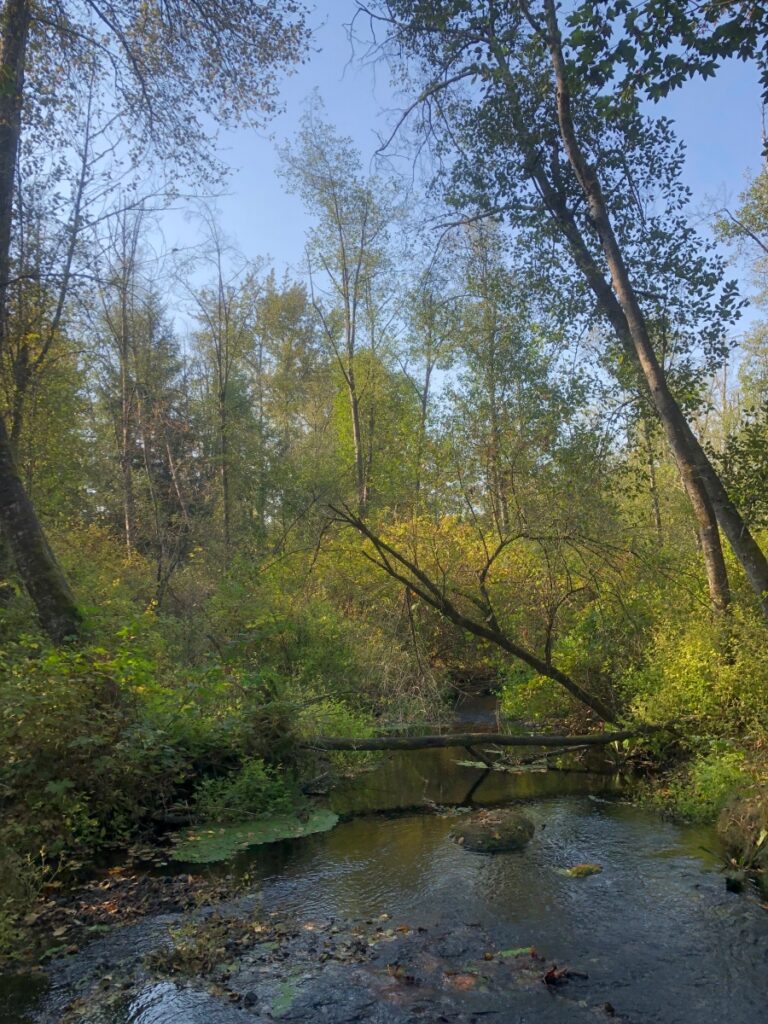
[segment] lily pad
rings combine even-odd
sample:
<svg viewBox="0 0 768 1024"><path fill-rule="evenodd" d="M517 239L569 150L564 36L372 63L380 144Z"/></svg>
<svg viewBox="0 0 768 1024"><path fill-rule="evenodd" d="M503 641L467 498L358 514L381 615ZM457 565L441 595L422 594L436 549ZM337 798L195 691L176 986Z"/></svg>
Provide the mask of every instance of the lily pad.
<svg viewBox="0 0 768 1024"><path fill-rule="evenodd" d="M241 850L287 838L296 838L331 830L338 822L338 815L326 809L319 809L310 813L306 820L302 820L295 814L288 813L268 816L234 826L222 826L210 824L187 830L177 836L172 856L172 860L193 863L206 863L226 860Z"/></svg>

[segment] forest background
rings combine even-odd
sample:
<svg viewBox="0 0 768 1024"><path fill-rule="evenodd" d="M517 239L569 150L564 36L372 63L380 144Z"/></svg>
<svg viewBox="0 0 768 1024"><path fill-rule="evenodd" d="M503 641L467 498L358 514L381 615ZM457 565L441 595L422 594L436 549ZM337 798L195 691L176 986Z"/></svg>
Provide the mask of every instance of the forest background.
<svg viewBox="0 0 768 1024"><path fill-rule="evenodd" d="M652 21L631 60L620 44L625 5L575 5L567 28L576 147L550 79L558 73L553 33L522 3L497 24L490 4L446 4L439 17L419 4L394 2L357 12L350 43L335 3L322 30L293 3L277 4L267 49L261 24L231 38L200 24L196 63L134 62L135 4L5 5L4 69L13 50L12 12L33 12L8 211L0 382L10 479L28 504L4 494L0 651L1 943L13 949L26 906L53 871L77 870L106 848L127 842L179 807L223 821L292 805L303 782L329 767L305 749L316 735L361 736L444 715L457 688L494 684L510 717L587 729L609 722L670 726L626 751L665 770L653 794L678 814L737 822L743 858L757 865L764 853L768 668L760 558L768 526L768 326L765 321L768 184L761 154L759 69L748 26L712 45L747 61L717 69L710 90L729 80L750 105L732 121L752 149L752 174L744 184L740 155L692 167L664 115L697 108L687 122L694 137L711 108L699 100L712 55L681 38L661 66L643 66L642 53L658 54ZM411 112L375 160L369 136L346 125L370 118L373 68L384 105ZM284 79L325 35L334 41L287 86L296 120L273 145L264 126L285 99ZM344 116L306 88L317 62L335 68ZM642 329L673 406L670 419L643 374ZM631 280L625 292L599 214L603 199ZM232 154L242 160L236 199L218 161ZM706 144L728 153L726 130L706 122ZM645 74L628 101L620 60ZM735 527L715 485L723 484L739 518ZM342 71L347 48L364 69ZM248 134L226 135L227 126L246 120ZM550 146L542 173L531 153ZM619 290L621 310L598 284ZM248 19L232 0L226 17ZM399 121L385 116L384 141Z"/></svg>

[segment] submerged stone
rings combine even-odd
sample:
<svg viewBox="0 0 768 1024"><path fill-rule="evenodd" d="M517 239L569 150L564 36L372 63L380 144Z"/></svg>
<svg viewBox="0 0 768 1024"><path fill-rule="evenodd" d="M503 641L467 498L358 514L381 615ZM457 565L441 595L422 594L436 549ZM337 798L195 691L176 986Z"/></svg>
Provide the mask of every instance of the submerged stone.
<svg viewBox="0 0 768 1024"><path fill-rule="evenodd" d="M451 832L451 838L466 849L478 852L492 853L519 850L523 848L534 835L535 827L532 821L519 810L506 809L497 811L482 811L457 824Z"/></svg>

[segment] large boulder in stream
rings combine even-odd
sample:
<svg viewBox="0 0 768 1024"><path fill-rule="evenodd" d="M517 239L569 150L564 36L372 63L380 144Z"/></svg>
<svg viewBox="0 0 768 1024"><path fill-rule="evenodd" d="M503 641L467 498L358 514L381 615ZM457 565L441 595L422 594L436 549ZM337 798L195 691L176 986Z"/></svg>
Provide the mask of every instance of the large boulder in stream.
<svg viewBox="0 0 768 1024"><path fill-rule="evenodd" d="M492 853L519 850L525 847L533 836L535 829L533 822L518 809L504 809L502 810L484 810L470 816L455 826L451 832L451 838L466 849L478 852Z"/></svg>

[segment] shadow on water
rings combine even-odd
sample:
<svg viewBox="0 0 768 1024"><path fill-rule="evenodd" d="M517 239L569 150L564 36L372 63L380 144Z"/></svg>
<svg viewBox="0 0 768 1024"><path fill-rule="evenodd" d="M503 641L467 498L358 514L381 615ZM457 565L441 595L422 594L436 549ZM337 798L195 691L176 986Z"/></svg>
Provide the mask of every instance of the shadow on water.
<svg viewBox="0 0 768 1024"><path fill-rule="evenodd" d="M332 807L349 818L331 832L253 849L237 857L234 870L250 879L265 911L306 919L369 919L385 913L395 922L446 929L462 924L482 927L500 950L535 945L556 963L567 963L589 974L589 1007L611 1002L631 1024L754 1024L765 1019L768 1002L768 916L753 896L727 894L716 858L704 850L717 848L712 830L675 825L615 798L622 781L614 775L560 772L488 773L456 763L468 756L462 749L444 749L391 754L369 773L341 785L331 796ZM476 807L521 800L536 826L534 838L523 852L486 856L463 850L449 836L469 796ZM140 998L105 1020L105 1024L212 1024L251 1019L242 1010L214 1003L207 995L165 984L150 986ZM489 1017L500 1022L584 1020L593 1013L572 1003L571 1016L522 1016L516 1011ZM492 705L459 710L457 725L495 726ZM602 865L602 873L583 879L570 878L563 869L585 861ZM114 959L117 936L99 941ZM427 804L431 814L406 810Z"/></svg>

